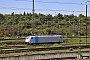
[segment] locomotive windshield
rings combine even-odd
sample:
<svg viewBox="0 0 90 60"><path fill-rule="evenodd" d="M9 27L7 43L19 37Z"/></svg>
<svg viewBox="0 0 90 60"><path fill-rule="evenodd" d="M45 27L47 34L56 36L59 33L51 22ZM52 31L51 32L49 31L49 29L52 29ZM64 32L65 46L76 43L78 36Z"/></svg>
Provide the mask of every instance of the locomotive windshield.
<svg viewBox="0 0 90 60"><path fill-rule="evenodd" d="M27 36L26 39L29 39L29 36Z"/></svg>

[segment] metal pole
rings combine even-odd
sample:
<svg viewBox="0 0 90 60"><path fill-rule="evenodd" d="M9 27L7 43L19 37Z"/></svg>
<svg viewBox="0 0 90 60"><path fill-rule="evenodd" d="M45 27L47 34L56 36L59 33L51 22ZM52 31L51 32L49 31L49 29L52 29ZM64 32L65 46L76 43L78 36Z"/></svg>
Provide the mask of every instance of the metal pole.
<svg viewBox="0 0 90 60"><path fill-rule="evenodd" d="M73 24L73 37L75 37L75 30L74 19L74 10L73 13L73 19L72 24L73 22L72 26Z"/></svg>
<svg viewBox="0 0 90 60"><path fill-rule="evenodd" d="M20 31L19 26L20 28L19 23L19 18L18 21L18 38L20 38L19 33L20 32L19 29Z"/></svg>
<svg viewBox="0 0 90 60"><path fill-rule="evenodd" d="M34 0L32 0L32 35L34 35Z"/></svg>
<svg viewBox="0 0 90 60"><path fill-rule="evenodd" d="M79 46L79 54L81 54L81 41L80 30L81 30L80 26L81 24L80 23L80 19L78 22L78 34Z"/></svg>
<svg viewBox="0 0 90 60"><path fill-rule="evenodd" d="M13 17L12 22L12 37L14 37L14 11L12 14L12 19Z"/></svg>
<svg viewBox="0 0 90 60"><path fill-rule="evenodd" d="M86 22L86 45L87 43L87 19L88 21L87 16L87 2L88 2L90 1L86 1L86 20L85 18Z"/></svg>
<svg viewBox="0 0 90 60"><path fill-rule="evenodd" d="M86 4L86 45L87 43L87 2Z"/></svg>

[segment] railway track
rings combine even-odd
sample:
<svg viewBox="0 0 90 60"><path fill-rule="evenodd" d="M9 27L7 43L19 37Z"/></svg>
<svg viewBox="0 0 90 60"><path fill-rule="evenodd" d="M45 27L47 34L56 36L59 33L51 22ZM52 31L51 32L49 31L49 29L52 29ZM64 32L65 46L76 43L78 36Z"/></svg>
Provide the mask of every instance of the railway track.
<svg viewBox="0 0 90 60"><path fill-rule="evenodd" d="M64 57L62 58L56 58L44 59L37 59L40 60L74 60L78 57Z"/></svg>
<svg viewBox="0 0 90 60"><path fill-rule="evenodd" d="M73 59L78 57L76 56L80 53L76 52L64 52L60 53L56 53L44 54L39 55L39 54L35 56L34 54L35 58L31 57L34 59L36 58L37 59L48 60L53 59L51 60L56 59L63 59L61 60L68 59ZM89 58L90 53L89 55L90 52L89 51L83 51L81 52L82 58L85 57ZM38 57L39 57L39 58L38 59Z"/></svg>
<svg viewBox="0 0 90 60"><path fill-rule="evenodd" d="M8 42L9 40L14 41L21 41L19 42L14 42L16 43L13 42L12 44L24 44L25 43L25 39L27 38L0 38L0 43L1 41L4 45L4 43L6 44L10 44L12 42ZM80 43L82 44L86 44L87 43ZM62 39L67 39L65 37ZM87 44L90 44L89 41ZM2 41L6 41L6 42L2 42ZM79 43L75 43L73 44L77 44ZM81 37L84 38L86 37ZM69 38L71 38L70 36ZM74 36L73 38L75 38ZM41 45L40 43L39 45ZM66 43L66 45L67 45L67 44Z"/></svg>
<svg viewBox="0 0 90 60"><path fill-rule="evenodd" d="M27 54L19 56L15 56L5 57L0 57L0 60L7 60L5 59L10 60L29 60L27 59L32 60L48 60L59 59L63 60L66 59L70 59L71 58L72 59L77 58L78 52L64 52L60 53L56 53L42 54L35 54L29 55ZM85 59L82 57L85 57L89 58L90 53L89 55L90 52L89 51L81 51L82 58Z"/></svg>
<svg viewBox="0 0 90 60"><path fill-rule="evenodd" d="M0 38L0 40L25 40L27 38Z"/></svg>
<svg viewBox="0 0 90 60"><path fill-rule="evenodd" d="M14 45L13 46L9 46L3 47L5 46L0 46L0 49L6 49L17 48L24 48L27 47L23 45L21 46L17 45L19 46L15 45L17 46Z"/></svg>
<svg viewBox="0 0 90 60"><path fill-rule="evenodd" d="M24 40L2 40L0 41L0 45L8 44L9 45L25 44L25 41ZM61 44L61 43L48 43L48 44L45 43L45 44L31 44L31 46L50 46L54 44L60 44L62 45L65 46L65 45L79 44L79 43L64 43L64 44ZM80 43L80 44L86 44L86 43ZM90 44L90 43L87 43L87 44Z"/></svg>
<svg viewBox="0 0 90 60"><path fill-rule="evenodd" d="M25 46L21 46L21 49L20 46L19 47L18 46L15 46L15 47L18 47L18 48L15 49L0 49L0 54L9 54L9 53L31 52L31 51L50 51L50 50L66 50L66 49L70 49L71 47L72 49L78 49L79 47L78 46L67 46L67 47L50 47L50 48L25 48ZM86 45L86 46L81 46L81 49L84 49L84 48L90 48L90 45ZM14 47L14 46L13 46ZM22 48L23 47L23 48Z"/></svg>
<svg viewBox="0 0 90 60"><path fill-rule="evenodd" d="M0 40L18 40L27 39L25 38L8 38L0 37ZM62 37L65 38L78 38L76 37ZM86 38L86 37L80 37L82 38ZM90 38L90 37L87 37L88 38Z"/></svg>

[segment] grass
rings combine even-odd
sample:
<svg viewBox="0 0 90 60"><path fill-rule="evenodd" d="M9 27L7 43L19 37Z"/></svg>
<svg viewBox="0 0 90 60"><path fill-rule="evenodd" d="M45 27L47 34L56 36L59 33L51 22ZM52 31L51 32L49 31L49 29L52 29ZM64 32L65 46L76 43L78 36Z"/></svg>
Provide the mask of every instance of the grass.
<svg viewBox="0 0 90 60"><path fill-rule="evenodd" d="M5 44L2 46L6 47L9 45Z"/></svg>
<svg viewBox="0 0 90 60"><path fill-rule="evenodd" d="M1 49L4 50L16 50L25 49L29 49L27 48L11 48L9 49Z"/></svg>
<svg viewBox="0 0 90 60"><path fill-rule="evenodd" d="M66 40L70 43L78 43L79 41L79 39L77 38L63 38L66 42ZM86 38L81 38L81 43L85 43L86 42ZM87 42L90 43L90 38L87 38Z"/></svg>
<svg viewBox="0 0 90 60"><path fill-rule="evenodd" d="M23 48L17 48L13 47L13 48L1 49L4 50L15 50L26 49L39 48L47 48L60 47L64 47L62 46L57 45L59 44L55 44L51 46L40 46L34 47L30 46ZM68 49L71 50L72 49L73 51L73 48ZM5 48L7 46L8 47L6 44ZM86 47L86 49L87 49L87 48Z"/></svg>
<svg viewBox="0 0 90 60"><path fill-rule="evenodd" d="M9 45L17 43L21 42L19 43L24 43L24 40L6 40L4 41L3 39L1 42L0 40L0 45L8 44Z"/></svg>
<svg viewBox="0 0 90 60"><path fill-rule="evenodd" d="M23 41L24 43L24 40L3 40L1 41L0 39L0 42L14 42Z"/></svg>
<svg viewBox="0 0 90 60"><path fill-rule="evenodd" d="M11 45L5 44L1 45L1 47L7 47L7 49L24 49L22 46L24 46L26 50L27 47L27 49L38 48L47 48L60 47L73 46L79 46L79 44L72 44L74 43L69 44L65 43L57 44L56 43L49 46L47 45L43 46L45 45L39 45L41 46L37 45L34 46L33 44L33 46L31 45L19 44L15 45ZM87 44L81 44L81 46L85 46ZM15 46L20 46L22 47L13 47ZM14 46L10 48L9 48L10 46ZM88 45L90 45L89 43Z"/></svg>

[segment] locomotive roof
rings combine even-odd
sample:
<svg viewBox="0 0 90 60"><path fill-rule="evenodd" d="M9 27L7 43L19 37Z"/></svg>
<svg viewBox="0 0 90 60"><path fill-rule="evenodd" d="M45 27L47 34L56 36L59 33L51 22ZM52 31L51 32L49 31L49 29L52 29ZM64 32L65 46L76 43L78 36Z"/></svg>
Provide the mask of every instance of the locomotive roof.
<svg viewBox="0 0 90 60"><path fill-rule="evenodd" d="M37 36L37 37L52 37L61 36L63 35L40 35L42 36ZM36 36L27 36L28 37L36 37Z"/></svg>

